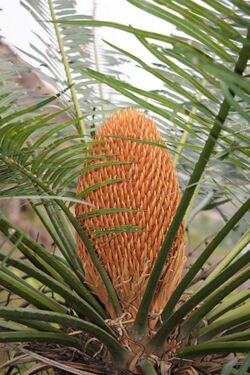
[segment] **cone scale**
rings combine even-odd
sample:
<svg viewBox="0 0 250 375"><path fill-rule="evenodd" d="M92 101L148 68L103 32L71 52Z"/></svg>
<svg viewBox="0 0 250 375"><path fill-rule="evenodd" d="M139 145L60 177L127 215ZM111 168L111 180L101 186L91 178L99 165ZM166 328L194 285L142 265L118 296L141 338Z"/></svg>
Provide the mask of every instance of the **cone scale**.
<svg viewBox="0 0 250 375"><path fill-rule="evenodd" d="M176 212L180 199L180 191L175 169L169 153L166 148L125 139L129 137L153 142L165 145L153 121L137 110L129 109L114 114L101 125L95 136L95 141L102 141L90 154L96 156L103 155L104 151L96 149L105 148L106 159L95 159L95 162L116 161L129 162L129 164L113 165L89 171L80 177L77 187L78 193L94 184L112 179L122 178L126 180L100 187L88 193L83 199L92 205L76 204L76 216L88 234L113 284L124 312L128 312L134 317L138 309L156 258L168 229ZM181 277L185 261L184 248L184 228L181 224L160 279L151 308L151 313L159 313L175 289ZM105 288L82 241L77 237L78 252L83 263L85 271L85 278L90 287L105 305L112 318L116 317ZM136 232L107 233L100 237L95 237L95 231L122 226L136 226L142 229ZM141 212L114 212L107 214L103 214L89 218L83 216L94 210L109 208L130 208Z"/></svg>

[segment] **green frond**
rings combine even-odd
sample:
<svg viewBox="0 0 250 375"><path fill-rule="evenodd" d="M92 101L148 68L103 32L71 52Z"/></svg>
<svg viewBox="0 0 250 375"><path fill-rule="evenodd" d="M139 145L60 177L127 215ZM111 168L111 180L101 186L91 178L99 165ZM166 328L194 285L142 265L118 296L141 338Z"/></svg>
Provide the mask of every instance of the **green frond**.
<svg viewBox="0 0 250 375"><path fill-rule="evenodd" d="M138 365L144 375L158 372L149 355L163 355L167 344L178 343L176 355L184 361L202 356L250 352L249 289L238 290L249 278L250 252L244 250L249 243L248 221L250 176L249 171L249 109L250 99L249 76L250 36L248 2L241 0L211 0L199 2L192 0L127 0L131 5L176 27L175 35L167 35L113 22L96 20L94 7L92 15L77 15L74 0L22 0L22 4L47 33L47 38L36 35L40 44L46 47L46 51L33 44L27 56L44 68L31 70L53 85L58 94L42 96L36 92L29 106L24 102L33 91L23 89L13 81L17 73L28 72L30 68L1 59L0 114L0 200L7 202L16 199L25 199L45 230L55 249L55 254L12 223L1 210L0 221L1 242L0 261L0 286L6 295L6 306L0 306L1 342L26 342L38 341L69 346L82 351L82 333L97 339L107 347L116 365L131 369L137 360L123 346L105 319L110 317L101 302L95 297L84 280L84 266L77 255L75 233L79 236L101 278L117 316L122 314L119 296L87 233L80 223L82 219L122 212L134 212L131 207L96 209L95 202L84 202L90 192L124 180L121 175L94 184L77 193L76 188L77 179L85 173L118 164L130 164L131 160L114 161L101 142L97 143L92 136L105 117L116 107L139 106L155 120L164 141L160 143L129 138L133 142L168 148L172 154L183 192L182 199L163 242L151 274L128 339L143 345L145 358ZM179 227L185 218L188 231L192 231L199 213L209 210L220 213L224 223L211 238L191 265L163 309L158 323L148 337L148 323L150 307L169 253ZM144 47L151 57L147 60L132 50L96 38L95 27L107 27L128 33ZM156 90L148 90L133 83L120 68L120 58L129 62L159 83ZM142 232L144 228L127 224L115 227L95 227L92 232L93 237L130 232ZM235 357L222 369L221 375L233 374L246 375L249 365L249 355L244 361ZM225 246L228 252L209 273L207 266L211 256ZM74 217L73 204L80 203L92 205L93 210L79 217ZM76 328L81 333L73 337L67 333ZM173 361L171 351L167 360ZM97 149L100 155L93 156Z"/></svg>

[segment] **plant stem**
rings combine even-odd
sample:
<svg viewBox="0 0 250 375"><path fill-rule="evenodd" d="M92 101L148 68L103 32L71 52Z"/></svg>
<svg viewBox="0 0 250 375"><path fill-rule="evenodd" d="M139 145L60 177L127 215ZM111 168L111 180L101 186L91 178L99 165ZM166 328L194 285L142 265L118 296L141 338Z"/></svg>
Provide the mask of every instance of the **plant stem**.
<svg viewBox="0 0 250 375"><path fill-rule="evenodd" d="M198 258L183 278L175 291L164 308L162 313L162 317L163 323L169 318L177 303L182 294L196 275L200 270L203 265L211 255L213 252L226 236L246 213L250 208L250 198L239 209L222 228Z"/></svg>
<svg viewBox="0 0 250 375"><path fill-rule="evenodd" d="M180 143L178 147L177 148L173 161L173 165L176 166L177 166L179 159L187 141L187 140L189 133L187 129L185 129L181 137ZM192 115L195 115L197 111L197 109L196 107L192 107L187 123L187 126L190 127L192 126L193 120ZM200 91L197 96L197 100L200 101L202 97L202 93ZM204 78L202 81L202 86L205 87L206 81Z"/></svg>
<svg viewBox="0 0 250 375"><path fill-rule="evenodd" d="M235 277L229 280L229 282L224 284L220 287L213 293L209 297L204 300L203 304L199 307L193 312L188 317L182 325L181 328L181 332L180 337L183 338L188 337L191 331L193 331L195 326L201 322L203 317L215 307L219 305L219 302L229 295L230 293L241 285L245 282L250 279L250 266L247 269L237 273Z"/></svg>
<svg viewBox="0 0 250 375"><path fill-rule="evenodd" d="M50 311L43 311L35 309L25 308L12 308L0 307L0 316L16 321L17 320L36 320L44 321L52 323L57 323L63 326L69 327L86 332L95 337L103 343L109 348L111 354L117 363L119 363L120 367L125 367L131 358L132 358L133 354L127 350L120 344L116 338L107 332L97 325L79 318L61 313L54 313ZM38 336L41 335L39 331ZM66 337L71 337L67 335Z"/></svg>
<svg viewBox="0 0 250 375"><path fill-rule="evenodd" d="M242 352L249 352L250 348L250 342L248 341L242 341L224 342L210 341L210 342L202 344L186 347L179 351L179 355L181 356L188 357L202 355L225 353Z"/></svg>
<svg viewBox="0 0 250 375"><path fill-rule="evenodd" d="M50 223L48 219L48 214L46 217L46 214L40 206L36 205L36 203L30 199L29 198L29 202L32 208L40 220L41 222L48 232L53 240L55 242L59 249L64 246L60 243L60 239L55 229Z"/></svg>
<svg viewBox="0 0 250 375"><path fill-rule="evenodd" d="M247 290L237 291L237 294L231 295L233 296L228 296L226 300L225 300L216 307L209 313L206 316L206 320L210 323L214 321L227 312L238 306L250 298L250 289L245 289Z"/></svg>
<svg viewBox="0 0 250 375"><path fill-rule="evenodd" d="M189 204L185 214L184 218L187 222L188 218L189 220L190 212L197 197L199 193L202 179L202 175L201 175L199 183L195 186L195 190L192 198ZM183 148L187 140L189 134L187 130L185 130L183 134L180 142L181 144L177 149L173 162L175 166L176 166ZM197 110L197 108L195 107L193 107L191 113L191 114L195 114ZM187 125L192 125L192 118L190 115L189 120ZM197 98L198 101L201 100L202 96L202 94L200 93ZM203 81L204 87L206 82L206 81L204 78ZM183 142L183 146L182 144Z"/></svg>
<svg viewBox="0 0 250 375"><path fill-rule="evenodd" d="M43 247L35 241L27 237L25 233L9 222L4 218L0 216L0 230L15 246L15 250L17 247L28 260L39 269L44 270L56 280L64 282L74 290L75 290L77 294L87 302L104 318L108 317L104 310L85 286L69 268L51 254ZM5 258L3 262L7 262L10 256L9 252ZM13 232L10 237L9 232Z"/></svg>
<svg viewBox="0 0 250 375"><path fill-rule="evenodd" d="M80 237L88 251L94 265L99 273L102 280L105 286L111 302L113 306L115 312L117 316L120 316L122 312L115 290L111 281L105 269L100 261L96 252L86 233L71 212L62 201L56 200L55 202L61 209L67 217L74 228ZM3 157L3 162L22 173L24 175L38 187L44 191L49 195L55 196L53 191L45 184L37 178L37 176L15 161L8 157ZM78 264L76 256L75 259L71 259L76 263L76 269L78 269Z"/></svg>
<svg viewBox="0 0 250 375"><path fill-rule="evenodd" d="M250 262L250 252L243 257L239 258L237 261L232 264L227 268L219 275L207 285L206 285L196 293L191 296L186 302L182 304L180 308L176 311L171 316L158 331L155 336L151 339L147 345L148 349L157 352L161 352L164 348L164 343L170 332L175 329L175 327L181 323L183 318L209 295L222 285L233 275Z"/></svg>
<svg viewBox="0 0 250 375"><path fill-rule="evenodd" d="M93 29L93 40L94 56L96 69L99 73L100 69L100 66L98 53L97 44L96 30L94 26ZM98 82L99 96L100 100L101 98L101 104L100 102L102 113L102 117L104 121L104 110L103 106L104 98L104 94L103 90L102 83ZM94 0L93 3L93 19L95 19L96 15L96 1Z"/></svg>
<svg viewBox="0 0 250 375"><path fill-rule="evenodd" d="M219 318L210 324L201 328L197 333L200 342L208 341L222 332L223 332L227 335L232 333L231 329L236 327L238 329L234 333L240 333L238 326L248 322L248 329L249 327L250 319L249 315L250 307L250 302L246 302L239 307L238 307L229 311ZM229 334L228 332L229 329Z"/></svg>
<svg viewBox="0 0 250 375"><path fill-rule="evenodd" d="M157 373L155 369L154 365L152 361L147 359L143 359L145 360L140 361L139 366L141 370L143 375L157 375Z"/></svg>
<svg viewBox="0 0 250 375"><path fill-rule="evenodd" d="M227 267L234 258L249 244L250 240L250 230L248 230L242 237L235 247L218 265L209 275L206 279L205 282L206 283L210 282L213 278L219 274L223 269ZM204 287L204 282L203 285Z"/></svg>
<svg viewBox="0 0 250 375"><path fill-rule="evenodd" d="M57 40L59 48L61 54L62 62L63 63L68 85L70 89L71 94L74 107L76 116L78 119L78 123L76 123L76 127L79 134L84 135L86 135L86 131L82 117L83 117L80 107L79 103L72 78L68 61L64 48L63 41L60 33L58 24L55 22L57 21L55 13L53 4L53 0L48 0L49 7L54 27Z"/></svg>
<svg viewBox="0 0 250 375"><path fill-rule="evenodd" d="M196 186L199 182L216 144L221 132L224 123L228 115L231 106L225 98L221 105L218 115L216 116L214 124L210 132L204 147L196 164L180 203L175 216L172 222L159 253L152 271L143 297L137 313L133 329L134 335L137 337L141 337L145 334L147 327L147 318L154 294L164 266L177 233L194 194L196 190ZM248 62L250 52L250 28L241 50L234 71L241 76ZM235 96L233 92L231 96Z"/></svg>
<svg viewBox="0 0 250 375"><path fill-rule="evenodd" d="M77 348L78 350L82 350L82 342L78 339L62 333L48 332L37 332L33 330L24 330L26 331L8 332L1 332L0 342L3 343L17 342L18 343L23 342L21 343L28 342L34 342L32 341L39 342L54 343L62 345L69 347Z"/></svg>

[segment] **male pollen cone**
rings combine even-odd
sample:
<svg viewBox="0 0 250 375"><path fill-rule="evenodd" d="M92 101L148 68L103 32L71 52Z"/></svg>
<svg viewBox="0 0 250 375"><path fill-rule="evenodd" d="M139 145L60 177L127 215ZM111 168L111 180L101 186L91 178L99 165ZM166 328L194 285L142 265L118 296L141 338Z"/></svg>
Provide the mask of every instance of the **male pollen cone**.
<svg viewBox="0 0 250 375"><path fill-rule="evenodd" d="M131 163L98 168L83 174L78 181L77 190L79 192L94 184L112 179L122 178L127 180L102 186L90 192L83 199L93 205L76 204L76 216L88 234L113 284L124 312L130 312L134 317L140 303L156 258L169 227L176 212L180 199L180 192L175 169L172 163L170 155L166 147L160 147L156 145L141 143L126 139L111 138L112 136L129 137L155 142L163 146L164 143L153 121L137 110L129 109L115 113L102 124L96 134L95 141L104 141L94 147L91 155L97 156L105 153L99 148L104 147L107 158L97 159L89 163L111 161L126 161ZM184 228L182 224L179 229L160 279L151 308L152 313L159 313L175 289L180 279L185 261L184 248ZM78 236L77 244L80 257L84 265L86 282L105 305L112 318L116 317L102 281L92 262L84 245ZM132 232L107 233L100 237L95 237L94 233L101 228L105 229L128 225L141 227L142 231ZM142 211L138 212L115 212L107 214L103 214L89 218L83 218L85 214L95 210L109 208L127 208Z"/></svg>

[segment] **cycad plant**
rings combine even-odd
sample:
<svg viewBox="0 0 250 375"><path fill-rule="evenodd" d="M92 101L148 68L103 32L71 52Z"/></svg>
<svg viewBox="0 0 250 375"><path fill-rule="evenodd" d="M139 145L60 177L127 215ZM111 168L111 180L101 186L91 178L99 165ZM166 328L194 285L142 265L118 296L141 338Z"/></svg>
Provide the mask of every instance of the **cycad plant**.
<svg viewBox="0 0 250 375"><path fill-rule="evenodd" d="M40 53L39 61L51 71L50 78L60 92L55 96L36 99L35 103L27 107L20 100L20 88L15 87L11 79L16 67L0 63L4 71L1 88L0 153L1 198L4 203L0 218L1 250L0 283L1 287L0 326L3 360L0 368L8 374L21 373L130 374L247 374L249 369L250 333L249 292L248 288L250 252L246 248L249 242L248 213L250 207L249 190L249 78L248 67L250 51L249 2L240 0L195 2L191 0L128 0L132 5L175 25L176 35L166 35L108 21L97 21L92 17L82 17L72 14L74 2L63 0L34 1L26 0L24 4L40 22L42 17L52 45L58 47L50 59ZM135 61L145 74L150 74L162 81L159 90L147 91L117 77L116 71L98 63L97 50L90 27L103 27L118 29L131 34L152 54L153 64L147 63L135 54L108 43L117 55ZM13 222L4 211L9 201L20 198L32 211L34 224L42 228L53 244L48 248L37 238L32 238L22 226ZM202 211L210 211L210 221L217 211L225 222L211 237L200 221L202 248L191 262L188 236ZM208 263L215 251L224 255L220 261ZM66 108L50 110L55 100L61 100ZM122 95L107 94L106 85ZM88 58L78 57L82 51L90 51ZM125 109L124 96L129 100L130 109ZM86 48L78 44L82 37ZM67 113L67 121L58 116Z"/></svg>

